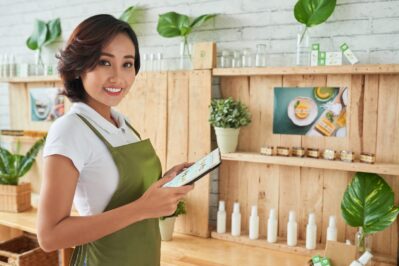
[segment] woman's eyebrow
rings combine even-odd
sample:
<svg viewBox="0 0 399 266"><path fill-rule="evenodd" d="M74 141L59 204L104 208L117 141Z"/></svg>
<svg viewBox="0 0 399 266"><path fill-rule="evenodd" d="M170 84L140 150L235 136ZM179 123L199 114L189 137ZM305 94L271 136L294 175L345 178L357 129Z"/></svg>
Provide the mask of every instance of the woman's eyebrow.
<svg viewBox="0 0 399 266"><path fill-rule="evenodd" d="M112 58L116 57L112 54L104 52L101 52L101 55L105 56L114 57ZM134 59L136 58L132 55L125 55L124 58L130 58Z"/></svg>

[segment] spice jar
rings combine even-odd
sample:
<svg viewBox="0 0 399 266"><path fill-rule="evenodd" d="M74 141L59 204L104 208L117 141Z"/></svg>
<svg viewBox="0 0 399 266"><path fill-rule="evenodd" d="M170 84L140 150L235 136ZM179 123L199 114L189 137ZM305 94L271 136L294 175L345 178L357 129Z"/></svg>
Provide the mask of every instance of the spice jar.
<svg viewBox="0 0 399 266"><path fill-rule="evenodd" d="M315 159L319 158L320 155L319 150L320 149L314 148L308 148L307 151L307 156L311 158L317 158Z"/></svg>
<svg viewBox="0 0 399 266"><path fill-rule="evenodd" d="M335 150L331 149L325 149L323 152L323 158L327 160L334 160L335 158Z"/></svg>
<svg viewBox="0 0 399 266"><path fill-rule="evenodd" d="M349 162L353 162L354 160L354 152L353 152L346 150L342 150L340 153L340 157L341 161Z"/></svg>
<svg viewBox="0 0 399 266"><path fill-rule="evenodd" d="M263 155L272 156L273 154L274 147L272 146L264 146L266 147L261 147L260 152Z"/></svg>
<svg viewBox="0 0 399 266"><path fill-rule="evenodd" d="M289 149L288 147L284 147L278 146L277 149L277 155L282 156L289 156Z"/></svg>
<svg viewBox="0 0 399 266"><path fill-rule="evenodd" d="M302 147L293 147L292 150L292 156L299 157L304 157L305 155L305 149Z"/></svg>
<svg viewBox="0 0 399 266"><path fill-rule="evenodd" d="M360 156L360 161L364 163L374 164L375 162L375 154L369 153L362 153Z"/></svg>

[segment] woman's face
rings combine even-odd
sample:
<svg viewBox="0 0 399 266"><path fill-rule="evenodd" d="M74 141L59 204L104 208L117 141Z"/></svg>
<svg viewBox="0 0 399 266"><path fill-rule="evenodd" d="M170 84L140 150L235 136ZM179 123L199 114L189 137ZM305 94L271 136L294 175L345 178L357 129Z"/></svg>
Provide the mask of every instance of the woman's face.
<svg viewBox="0 0 399 266"><path fill-rule="evenodd" d="M125 34L119 33L103 48L98 62L94 69L83 74L81 77L85 90L88 95L87 104L95 108L94 109L114 106L118 105L127 93L132 85L135 78L135 70L134 66L135 54L135 50L134 45L130 38Z"/></svg>

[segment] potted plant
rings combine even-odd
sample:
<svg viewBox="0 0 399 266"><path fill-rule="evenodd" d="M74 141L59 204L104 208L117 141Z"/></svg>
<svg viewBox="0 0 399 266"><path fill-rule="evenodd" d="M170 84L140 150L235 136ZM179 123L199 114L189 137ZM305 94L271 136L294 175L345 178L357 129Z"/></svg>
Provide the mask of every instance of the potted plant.
<svg viewBox="0 0 399 266"><path fill-rule="evenodd" d="M344 194L341 204L341 212L344 219L348 225L359 228L359 231L356 235L355 241L358 248L359 252L370 251L371 247L371 234L384 230L394 222L399 212L399 207L394 205L394 193L392 189L381 176L373 173L363 173L359 172L356 173Z"/></svg>
<svg viewBox="0 0 399 266"><path fill-rule="evenodd" d="M214 126L217 139L217 144L220 149L221 153L226 153L233 152L237 149L239 131L241 127L248 125L251 121L250 113L245 105L239 101L235 101L230 97L227 99L215 99L211 101L210 110L210 114L209 121L212 126Z"/></svg>
<svg viewBox="0 0 399 266"><path fill-rule="evenodd" d="M32 50L37 50L36 59L36 64L38 68L43 67L44 63L42 57L43 48L45 47L49 48L46 54L46 63L50 63L54 56L56 50L59 46L54 46L61 35L62 34L61 23L59 18L46 22L38 19L36 19L33 32L26 42L27 47ZM53 74L51 73L45 73L48 74Z"/></svg>
<svg viewBox="0 0 399 266"><path fill-rule="evenodd" d="M19 179L25 175L31 168L40 149L44 145L45 137L35 142L35 143L25 155L21 155L17 153L14 154L2 147L0 147L0 211L21 212L31 208L31 188L30 183L19 183Z"/></svg>
<svg viewBox="0 0 399 266"><path fill-rule="evenodd" d="M157 30L160 35L167 38L178 37L182 38L180 49L180 69L191 68L191 53L190 48L188 44L188 37L192 32L194 28L201 25L210 19L215 17L218 14L205 14L200 16L196 18L190 22L190 18L186 15L175 12L168 12L163 14L159 15Z"/></svg>
<svg viewBox="0 0 399 266"><path fill-rule="evenodd" d="M183 201L179 201L176 210L172 215L165 217L161 217L159 223L161 238L164 241L168 241L172 240L174 228L175 221L177 216L181 215L186 214L185 202Z"/></svg>

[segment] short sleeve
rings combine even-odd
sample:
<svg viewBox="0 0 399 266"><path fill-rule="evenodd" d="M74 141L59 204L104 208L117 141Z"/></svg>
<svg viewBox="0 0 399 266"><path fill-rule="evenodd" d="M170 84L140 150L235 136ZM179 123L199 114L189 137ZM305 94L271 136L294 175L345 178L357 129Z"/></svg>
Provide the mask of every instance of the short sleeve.
<svg viewBox="0 0 399 266"><path fill-rule="evenodd" d="M70 114L72 115L67 115L56 120L51 126L47 136L45 145L43 151L43 157L51 156L56 154L64 156L70 159L80 174L82 170L87 163L89 159L90 155L90 149L87 149L85 134L87 130L77 116Z"/></svg>

